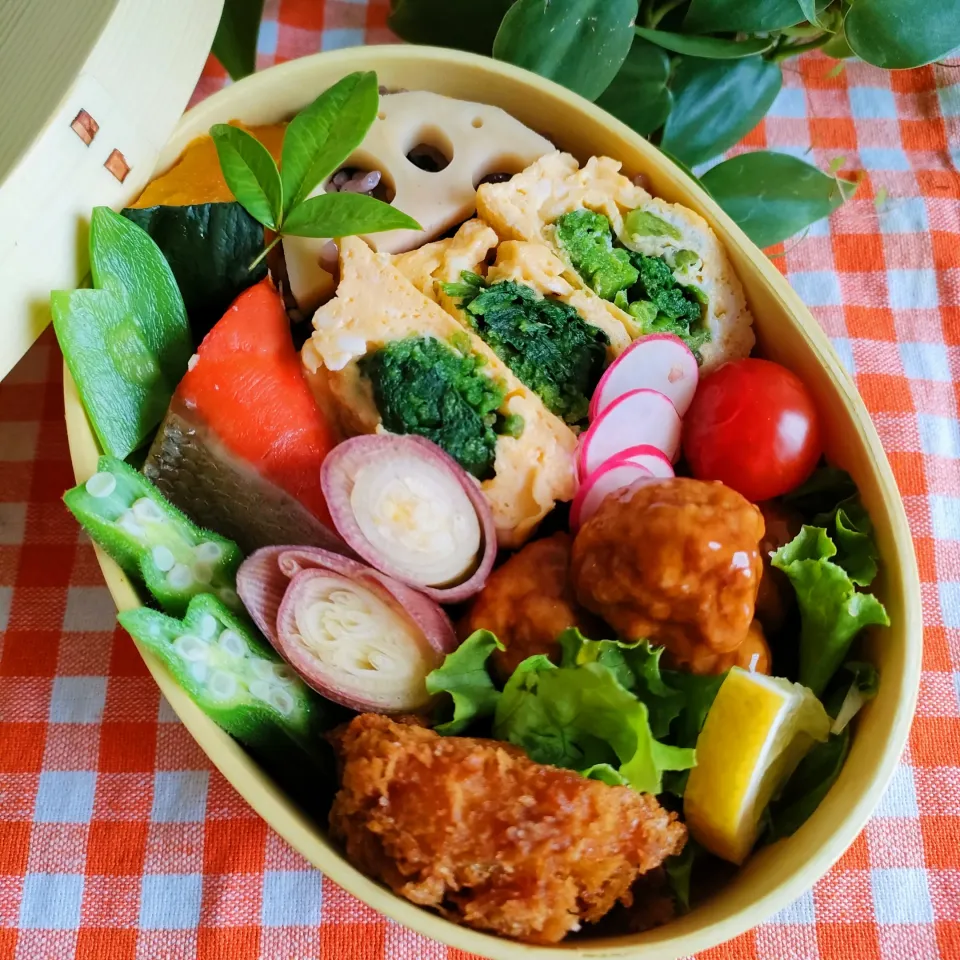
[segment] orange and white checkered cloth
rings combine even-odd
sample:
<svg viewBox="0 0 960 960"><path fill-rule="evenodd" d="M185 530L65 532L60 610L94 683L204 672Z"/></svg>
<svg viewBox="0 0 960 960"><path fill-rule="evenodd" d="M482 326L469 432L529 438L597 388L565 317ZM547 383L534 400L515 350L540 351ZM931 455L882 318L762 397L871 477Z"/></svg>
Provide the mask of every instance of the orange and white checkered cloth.
<svg viewBox="0 0 960 960"><path fill-rule="evenodd" d="M468 960L460 952L432 943L375 914L311 868L262 822L214 770L160 696L129 639L119 627L92 550L59 499L72 480L64 429L60 353L48 332L0 387L0 960ZM785 66L785 86L766 120L744 143L803 155L823 168L842 156L844 171L864 174L857 199L776 253L776 262L812 309L856 380L881 435L903 495L919 558L925 621L924 669L918 709L907 751L874 817L846 855L812 891L752 932L703 955L720 960L960 960L960 235L960 73L955 65L890 74L854 62L830 78L831 62L813 54ZM385 0L269 0L260 38L259 67L324 49L387 40ZM211 60L194 99L200 99L226 82Z"/></svg>

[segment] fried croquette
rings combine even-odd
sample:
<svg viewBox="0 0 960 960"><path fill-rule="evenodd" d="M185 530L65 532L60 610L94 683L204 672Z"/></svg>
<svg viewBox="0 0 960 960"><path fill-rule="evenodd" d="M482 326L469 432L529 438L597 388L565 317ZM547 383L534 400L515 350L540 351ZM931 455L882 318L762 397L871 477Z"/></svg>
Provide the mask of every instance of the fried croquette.
<svg viewBox="0 0 960 960"><path fill-rule="evenodd" d="M585 778L576 773L532 762L517 748L490 740L439 736L431 730L365 713L331 736L342 768L342 782L330 814L331 835L345 846L350 861L410 900L469 926L533 943L555 943L585 922L598 921L618 902L630 904L633 881L683 848L687 829L652 796Z"/></svg>

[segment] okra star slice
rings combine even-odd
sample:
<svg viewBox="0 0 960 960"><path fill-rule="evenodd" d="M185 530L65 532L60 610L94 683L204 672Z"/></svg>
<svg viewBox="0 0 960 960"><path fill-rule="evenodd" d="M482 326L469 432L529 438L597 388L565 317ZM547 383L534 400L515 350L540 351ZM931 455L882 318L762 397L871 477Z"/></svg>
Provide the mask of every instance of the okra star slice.
<svg viewBox="0 0 960 960"><path fill-rule="evenodd" d="M256 750L275 755L286 747L285 737L313 755L322 743L319 736L326 718L322 702L246 621L235 615L212 594L199 594L191 600L182 621L145 607L119 613L118 621L137 641L158 656L193 701L210 718L239 741Z"/></svg>
<svg viewBox="0 0 960 960"><path fill-rule="evenodd" d="M235 589L235 573L243 559L240 548L232 541L198 527L165 499L144 475L117 458L103 455L98 462L98 471L86 481L63 494L65 503L89 535L131 576L139 577L167 613L183 616L192 597L205 593L216 594L230 609L243 610Z"/></svg>

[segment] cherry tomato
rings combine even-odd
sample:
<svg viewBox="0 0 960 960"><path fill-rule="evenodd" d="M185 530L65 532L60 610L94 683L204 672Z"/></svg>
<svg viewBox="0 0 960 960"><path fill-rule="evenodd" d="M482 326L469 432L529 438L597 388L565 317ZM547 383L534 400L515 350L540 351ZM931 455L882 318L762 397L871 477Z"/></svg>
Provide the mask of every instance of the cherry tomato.
<svg viewBox="0 0 960 960"><path fill-rule="evenodd" d="M778 364L762 359L749 358L722 365L701 382L683 421L683 450L693 475L699 479L721 481L754 503L787 493L805 480L813 470L822 452L820 427L816 410L809 392L797 376Z"/></svg>

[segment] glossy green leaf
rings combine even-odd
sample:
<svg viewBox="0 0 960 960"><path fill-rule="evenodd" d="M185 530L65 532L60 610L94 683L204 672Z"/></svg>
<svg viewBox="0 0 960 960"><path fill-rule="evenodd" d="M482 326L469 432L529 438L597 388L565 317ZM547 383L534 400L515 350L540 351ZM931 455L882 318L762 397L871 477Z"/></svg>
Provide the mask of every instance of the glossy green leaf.
<svg viewBox="0 0 960 960"><path fill-rule="evenodd" d="M217 124L211 128L210 133L216 147L224 179L237 201L259 222L272 229L276 229L281 220L283 206L280 174L269 151L249 133L237 127L226 124Z"/></svg>
<svg viewBox="0 0 960 960"><path fill-rule="evenodd" d="M683 31L692 33L733 32L753 33L770 31L795 25L807 18L800 8L805 3L813 4L813 0L760 0L747 1L741 0L692 0L683 22Z"/></svg>
<svg viewBox="0 0 960 960"><path fill-rule="evenodd" d="M769 109L781 88L782 74L779 65L757 57L732 61L708 60L685 56L676 65L671 83L674 105L665 125L661 142L661 148L691 165L708 160L734 145L760 121Z"/></svg>
<svg viewBox="0 0 960 960"><path fill-rule="evenodd" d="M834 34L831 38L821 49L824 54L839 61L856 56L854 52L851 48L842 29Z"/></svg>
<svg viewBox="0 0 960 960"><path fill-rule="evenodd" d="M759 247L767 247L791 236L834 211L856 191L856 184L828 176L804 161L786 154L764 151L741 154L722 162L705 173L702 178L703 183L724 209Z"/></svg>
<svg viewBox="0 0 960 960"><path fill-rule="evenodd" d="M853 52L867 62L886 69L906 69L926 64L944 57L960 44L960 0L857 0L849 9L844 22L844 32Z"/></svg>
<svg viewBox="0 0 960 960"><path fill-rule="evenodd" d="M235 81L255 72L256 52L259 31L263 10L264 0L225 0L216 34L213 43L212 52Z"/></svg>
<svg viewBox="0 0 960 960"><path fill-rule="evenodd" d="M398 229L423 229L413 218L386 203L367 195L356 193L332 193L309 198L293 209L283 225L283 232L290 235L321 238L348 236Z"/></svg>
<svg viewBox="0 0 960 960"><path fill-rule="evenodd" d="M449 47L490 55L498 27L514 0L482 0L482 2L454 3L449 0L393 0L391 13L388 18L388 26L406 42Z"/></svg>
<svg viewBox="0 0 960 960"><path fill-rule="evenodd" d="M633 41L632 29L637 9L636 0L517 0L503 19L493 45L493 57L509 62L555 81L591 100L596 99L614 80L629 52Z"/></svg>
<svg viewBox="0 0 960 960"><path fill-rule="evenodd" d="M799 6L802 11L803 19L814 25L819 25L819 8L822 5L816 0L797 0Z"/></svg>
<svg viewBox="0 0 960 960"><path fill-rule="evenodd" d="M636 36L633 42L630 51L619 72L612 82L595 102L641 135L647 135L660 127L670 112L672 105L672 95L667 85L670 69L669 57L663 49Z"/></svg>
<svg viewBox="0 0 960 960"><path fill-rule="evenodd" d="M195 342L199 343L239 294L266 276L266 265L262 261L252 270L250 264L264 248L264 228L236 202L124 209L121 214L145 230L158 246L171 268L183 298Z"/></svg>
<svg viewBox="0 0 960 960"><path fill-rule="evenodd" d="M705 185L702 181L685 162L678 157L661 147L658 149L667 157L684 173L700 187L709 193Z"/></svg>
<svg viewBox="0 0 960 960"><path fill-rule="evenodd" d="M310 105L299 112L286 129L282 149L281 175L285 214L308 196L314 188L336 170L361 143L377 115L379 100L377 77L374 72L356 72L345 77L324 92Z"/></svg>
<svg viewBox="0 0 960 960"><path fill-rule="evenodd" d="M764 52L774 46L775 38L754 37L739 41L734 40L676 33L640 27L635 27L637 35L669 51L690 56L711 59L736 59L754 56Z"/></svg>

